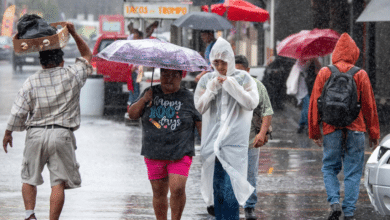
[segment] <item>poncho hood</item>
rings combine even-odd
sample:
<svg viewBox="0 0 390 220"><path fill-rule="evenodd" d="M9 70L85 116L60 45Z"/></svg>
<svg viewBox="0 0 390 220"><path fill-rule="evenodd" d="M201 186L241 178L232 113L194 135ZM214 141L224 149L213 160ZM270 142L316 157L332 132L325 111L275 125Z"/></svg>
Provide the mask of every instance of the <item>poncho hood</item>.
<svg viewBox="0 0 390 220"><path fill-rule="evenodd" d="M228 67L227 71L226 76L232 76L235 71L235 62L234 53L230 43L221 37L219 37L214 45L211 50L210 55L210 60L212 67L216 70L215 66L213 65L213 61L219 59L224 61L228 63Z"/></svg>

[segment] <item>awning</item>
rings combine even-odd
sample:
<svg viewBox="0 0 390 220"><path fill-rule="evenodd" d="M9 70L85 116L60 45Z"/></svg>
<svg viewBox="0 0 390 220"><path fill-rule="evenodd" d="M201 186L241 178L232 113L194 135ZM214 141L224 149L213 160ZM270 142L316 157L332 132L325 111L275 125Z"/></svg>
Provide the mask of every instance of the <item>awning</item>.
<svg viewBox="0 0 390 220"><path fill-rule="evenodd" d="M390 1L388 0L371 0L359 17L356 22L373 22L390 21Z"/></svg>

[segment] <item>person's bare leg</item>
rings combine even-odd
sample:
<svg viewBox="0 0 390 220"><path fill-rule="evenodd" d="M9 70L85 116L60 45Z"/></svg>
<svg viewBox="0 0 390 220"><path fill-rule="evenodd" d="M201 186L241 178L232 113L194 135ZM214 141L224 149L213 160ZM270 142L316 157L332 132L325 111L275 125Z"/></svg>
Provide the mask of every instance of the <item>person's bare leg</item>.
<svg viewBox="0 0 390 220"><path fill-rule="evenodd" d="M37 190L36 186L30 185L26 183L23 183L22 188L22 194L24 202L25 208L27 210L34 210L35 208L36 202Z"/></svg>
<svg viewBox="0 0 390 220"><path fill-rule="evenodd" d="M52 190L50 200L50 220L58 220L62 210L64 204L65 196L64 190L65 188L65 183L62 183L52 187Z"/></svg>
<svg viewBox="0 0 390 220"><path fill-rule="evenodd" d="M153 194L153 206L157 220L167 220L168 204L168 199L167 197L169 189L168 184L168 178L163 178L165 179L153 180L150 181L152 186Z"/></svg>
<svg viewBox="0 0 390 220"><path fill-rule="evenodd" d="M171 212L171 219L174 220L180 220L185 206L186 200L185 186L186 186L187 177L185 176L180 175L176 174L169 174L169 188L171 192L170 200Z"/></svg>

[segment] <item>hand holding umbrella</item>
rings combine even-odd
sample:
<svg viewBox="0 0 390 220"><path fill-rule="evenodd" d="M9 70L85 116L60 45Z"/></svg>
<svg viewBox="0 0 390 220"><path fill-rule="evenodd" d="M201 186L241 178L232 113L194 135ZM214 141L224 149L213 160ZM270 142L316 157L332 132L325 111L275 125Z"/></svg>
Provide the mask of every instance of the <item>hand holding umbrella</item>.
<svg viewBox="0 0 390 220"><path fill-rule="evenodd" d="M146 106L150 107L152 104L153 97L153 93L152 88L151 88L147 90L142 98L146 104L147 103L149 104Z"/></svg>

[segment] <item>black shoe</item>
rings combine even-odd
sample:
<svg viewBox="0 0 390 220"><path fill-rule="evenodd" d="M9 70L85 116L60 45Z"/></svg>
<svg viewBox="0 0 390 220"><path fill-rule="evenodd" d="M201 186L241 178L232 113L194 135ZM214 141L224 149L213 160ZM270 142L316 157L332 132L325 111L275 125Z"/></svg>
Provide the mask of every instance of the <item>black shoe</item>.
<svg viewBox="0 0 390 220"><path fill-rule="evenodd" d="M354 216L344 216L344 220L355 220Z"/></svg>
<svg viewBox="0 0 390 220"><path fill-rule="evenodd" d="M208 214L212 215L210 216L215 216L215 212L213 204L212 206L208 206L207 209Z"/></svg>
<svg viewBox="0 0 390 220"><path fill-rule="evenodd" d="M341 207L339 203L335 203L331 205L331 211L329 215L328 220L339 220L339 218L341 214L342 210L341 212Z"/></svg>
<svg viewBox="0 0 390 220"><path fill-rule="evenodd" d="M36 218L34 213L30 215L29 218L24 219L26 220L37 220L37 218Z"/></svg>
<svg viewBox="0 0 390 220"><path fill-rule="evenodd" d="M254 208L245 208L245 218L248 220L256 220L257 218L254 211Z"/></svg>
<svg viewBox="0 0 390 220"><path fill-rule="evenodd" d="M304 132L306 128L305 126L300 126L297 131L298 135L299 134L305 133Z"/></svg>

